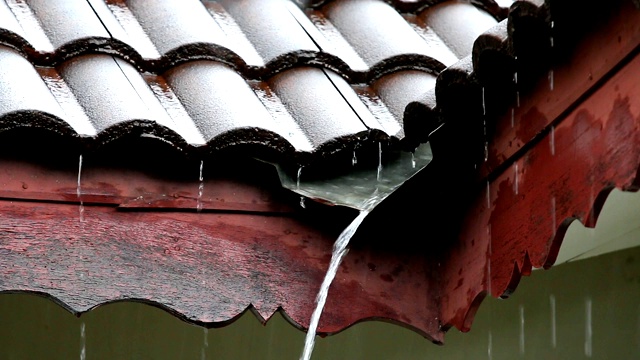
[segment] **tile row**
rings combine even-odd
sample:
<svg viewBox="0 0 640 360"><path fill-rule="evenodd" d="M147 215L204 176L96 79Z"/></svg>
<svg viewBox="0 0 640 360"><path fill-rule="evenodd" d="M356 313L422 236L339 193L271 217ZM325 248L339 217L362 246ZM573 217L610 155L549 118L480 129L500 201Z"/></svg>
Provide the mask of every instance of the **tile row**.
<svg viewBox="0 0 640 360"><path fill-rule="evenodd" d="M332 69L352 82L367 82L399 68L425 69L436 73L471 53L473 42L481 33L497 23L492 14L482 8L458 0L419 2L396 1L390 4L382 0L336 0L312 4L318 6L301 8L290 0L194 0L172 1L134 0L73 0L53 2L45 0L0 0L0 42L24 52L34 64L48 66L56 65L80 53L101 52L118 55L143 70L157 73L184 62L200 59L216 60L227 64L249 79L265 79L285 69L307 64ZM420 5L423 9L415 13L400 13L397 8L407 4Z"/></svg>
<svg viewBox="0 0 640 360"><path fill-rule="evenodd" d="M299 162L309 161L309 156L324 156L344 148L352 148L362 141L374 138L399 141L404 138L403 115L405 106L419 97L423 90L435 86L435 76L427 72L415 70L405 70L386 75L367 85L350 85L344 78L329 70L304 66L286 70L264 81L248 81L226 64L209 60L199 60L175 66L161 75L140 72L127 61L107 54L90 54L76 56L54 67L35 67L21 54L10 48L0 46L0 128L6 130L21 127L39 127L79 138L91 145L99 146L123 136L139 136L156 137L179 148L192 151L211 151L243 144L259 144L292 157Z"/></svg>

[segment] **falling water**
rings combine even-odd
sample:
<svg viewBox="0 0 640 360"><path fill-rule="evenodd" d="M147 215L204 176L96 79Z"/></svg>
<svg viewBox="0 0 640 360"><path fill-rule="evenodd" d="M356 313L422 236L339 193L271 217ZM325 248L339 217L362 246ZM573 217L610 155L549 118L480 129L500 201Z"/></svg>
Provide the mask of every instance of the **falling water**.
<svg viewBox="0 0 640 360"><path fill-rule="evenodd" d="M519 305L520 321L520 329L519 348L520 354L522 357L525 353L525 322L524 311L524 307L523 305Z"/></svg>
<svg viewBox="0 0 640 360"><path fill-rule="evenodd" d="M592 325L592 302L591 298L587 298L585 302L585 338L584 349L586 357L592 357Z"/></svg>
<svg viewBox="0 0 640 360"><path fill-rule="evenodd" d="M85 328L85 324L83 321L81 324L81 329L80 354L80 360L85 360L86 358L86 339Z"/></svg>
<svg viewBox="0 0 640 360"><path fill-rule="evenodd" d="M488 337L488 347L487 351L488 357L489 360L492 360L492 334L491 330L489 330Z"/></svg>
<svg viewBox="0 0 640 360"><path fill-rule="evenodd" d="M554 157L555 155L555 127L553 126L551 127L550 136L550 145L551 153Z"/></svg>
<svg viewBox="0 0 640 360"><path fill-rule="evenodd" d="M511 108L511 128L514 128L515 126L515 108Z"/></svg>
<svg viewBox="0 0 640 360"><path fill-rule="evenodd" d="M339 266L342 260L348 251L347 247L350 240L362 222L376 204L381 200L374 196L365 204L359 214L342 232L334 244L332 255L328 269L316 298L316 307L313 312L310 320L309 327L306 335L303 353L300 358L302 360L309 360L313 351L315 343L315 337L317 328L327 297L329 288L336 275Z"/></svg>
<svg viewBox="0 0 640 360"><path fill-rule="evenodd" d="M306 205L305 198L304 196L300 196L300 207L304 209L306 209Z"/></svg>
<svg viewBox="0 0 640 360"><path fill-rule="evenodd" d="M84 206L83 202L81 198L81 177L82 167L83 157L80 153L79 160L78 174L77 181L77 190L76 188L77 197L80 203L79 208L79 218L82 223L84 220Z"/></svg>
<svg viewBox="0 0 640 360"><path fill-rule="evenodd" d="M552 293L549 298L550 303L551 315L551 342L552 348L556 348L557 344L556 327L556 301L555 297Z"/></svg>
<svg viewBox="0 0 640 360"><path fill-rule="evenodd" d="M377 171L377 181L380 181L381 179L382 165L382 144L383 143L379 142L379 161Z"/></svg>
<svg viewBox="0 0 640 360"><path fill-rule="evenodd" d="M300 181L301 177L302 167L299 167L298 172L297 170L296 185L298 191L300 188Z"/></svg>
<svg viewBox="0 0 640 360"><path fill-rule="evenodd" d="M519 107L520 107L520 97L518 87L518 74L517 70L514 72L514 76L513 79L516 90L516 106ZM517 61L518 59L516 55L514 58L515 59L516 67L517 68Z"/></svg>
<svg viewBox="0 0 640 360"><path fill-rule="evenodd" d="M413 151L411 154L411 158L412 168L415 169L416 167L415 153Z"/></svg>
<svg viewBox="0 0 640 360"><path fill-rule="evenodd" d="M204 338L203 346L201 349L201 360L205 360L206 358L206 352L208 348L209 344L208 343L208 330L205 326L205 328L203 328Z"/></svg>
<svg viewBox="0 0 640 360"><path fill-rule="evenodd" d="M548 76L550 92L554 90L554 72L552 68L549 72Z"/></svg>
<svg viewBox="0 0 640 360"><path fill-rule="evenodd" d="M487 178L486 185L486 208L489 209L490 209L491 205L491 200L490 187L490 183L488 179Z"/></svg>
<svg viewBox="0 0 640 360"><path fill-rule="evenodd" d="M353 166L357 165L357 161L356 152L354 149L352 159L352 166Z"/></svg>
<svg viewBox="0 0 640 360"><path fill-rule="evenodd" d="M198 191L196 208L197 212L203 211L202 210L203 206L202 199L204 187L203 174L203 160L201 160L199 171L199 184Z"/></svg>
<svg viewBox="0 0 640 360"><path fill-rule="evenodd" d="M482 97L483 119L483 126L484 148L484 161L486 162L488 159L488 144L487 133L486 112L485 93L485 89L486 88L482 87Z"/></svg>

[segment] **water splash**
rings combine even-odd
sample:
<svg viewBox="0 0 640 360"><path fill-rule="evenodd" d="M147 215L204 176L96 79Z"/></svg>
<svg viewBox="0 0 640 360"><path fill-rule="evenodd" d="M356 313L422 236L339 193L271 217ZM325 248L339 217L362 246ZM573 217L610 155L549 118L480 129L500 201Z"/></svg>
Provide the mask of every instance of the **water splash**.
<svg viewBox="0 0 640 360"><path fill-rule="evenodd" d="M78 176L77 179L77 190L76 188L77 200L78 198L80 204L79 207L79 216L80 222L84 222L84 213L85 211L83 201L81 195L81 179L82 167L83 157L81 153L79 156Z"/></svg>
<svg viewBox="0 0 640 360"><path fill-rule="evenodd" d="M524 307L523 305L519 305L520 323L520 327L519 348L520 354L522 357L525 353L525 324Z"/></svg>
<svg viewBox="0 0 640 360"><path fill-rule="evenodd" d="M376 178L378 182L381 180L382 166L382 143L380 142L378 143L379 151L379 159L377 171L377 176Z"/></svg>
<svg viewBox="0 0 640 360"><path fill-rule="evenodd" d="M203 332L204 338L203 345L201 349L201 360L205 360L206 358L206 353L209 345L208 342L208 330L205 326L205 328L203 328Z"/></svg>
<svg viewBox="0 0 640 360"><path fill-rule="evenodd" d="M584 349L586 357L591 358L593 351L593 343L592 339L593 335L592 326L592 299L588 297L585 301L585 338Z"/></svg>
<svg viewBox="0 0 640 360"><path fill-rule="evenodd" d="M81 324L81 331L80 350L80 360L86 360L86 338L85 325L84 320Z"/></svg>
<svg viewBox="0 0 640 360"><path fill-rule="evenodd" d="M203 160L201 160L199 170L199 184L198 191L196 208L197 212L201 212L203 207L202 198L204 189L203 166Z"/></svg>
<svg viewBox="0 0 640 360"><path fill-rule="evenodd" d="M348 251L347 247L351 238L355 233L362 222L373 208L380 200L374 195L365 205L356 218L345 228L336 241L333 246L333 251L329 266L322 283L316 298L316 307L313 312L310 321L308 330L305 339L304 349L300 359L303 360L309 360L312 354L315 343L316 330L324 307L330 286L336 275L338 267Z"/></svg>
<svg viewBox="0 0 640 360"><path fill-rule="evenodd" d="M556 349L557 343L556 322L556 299L555 297L552 293L549 297L550 306L551 312L551 342L552 348Z"/></svg>

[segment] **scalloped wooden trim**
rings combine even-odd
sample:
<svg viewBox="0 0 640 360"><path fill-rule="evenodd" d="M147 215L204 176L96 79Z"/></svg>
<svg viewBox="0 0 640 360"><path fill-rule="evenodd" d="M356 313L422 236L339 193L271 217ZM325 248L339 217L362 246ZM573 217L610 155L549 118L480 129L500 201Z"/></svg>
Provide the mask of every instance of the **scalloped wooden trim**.
<svg viewBox="0 0 640 360"><path fill-rule="evenodd" d="M468 330L478 305L485 293L505 297L514 291L522 275L529 275L532 267L550 267L555 261L564 235L571 221L577 219L588 226L594 226L603 203L612 188L635 191L638 187L638 172L640 168L640 84L637 77L640 72L640 56L636 50L635 55L626 65L566 116L555 121L548 119L546 111L533 107L529 112L535 124L549 124L520 156L476 193L476 198L467 214L460 236L461 244L448 254L442 292L447 295L448 301L442 303L442 318L446 328L455 326L464 331Z"/></svg>

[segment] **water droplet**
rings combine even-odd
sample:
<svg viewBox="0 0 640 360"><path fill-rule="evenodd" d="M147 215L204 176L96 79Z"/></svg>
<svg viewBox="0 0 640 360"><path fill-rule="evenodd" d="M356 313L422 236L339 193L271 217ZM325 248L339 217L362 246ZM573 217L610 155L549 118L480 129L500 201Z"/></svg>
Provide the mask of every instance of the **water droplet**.
<svg viewBox="0 0 640 360"><path fill-rule="evenodd" d="M361 210L359 214L347 227L340 235L334 244L332 255L328 269L316 298L316 307L313 312L309 323L309 327L305 339L304 349L300 359L303 360L310 360L315 343L316 330L327 298L329 288L336 275L339 266L342 260L348 251L348 245L350 240L364 219L368 214L375 201L370 201L362 207L366 210Z"/></svg>
<svg viewBox="0 0 640 360"><path fill-rule="evenodd" d="M301 196L300 199L300 207L304 209L306 209L305 197L303 196Z"/></svg>
<svg viewBox="0 0 640 360"><path fill-rule="evenodd" d="M379 144L379 161L377 171L377 181L379 181L381 180L382 164L382 145L380 141Z"/></svg>
<svg viewBox="0 0 640 360"><path fill-rule="evenodd" d="M203 166L203 160L201 160L199 170L199 182L197 199L196 208L197 212L201 212L203 208L202 198L204 189Z"/></svg>
<svg viewBox="0 0 640 360"><path fill-rule="evenodd" d="M79 206L79 216L80 222L84 222L84 213L85 211L83 201L81 197L81 182L82 166L83 158L82 154L80 154L79 159L78 173L77 180L77 190L76 188L77 197L79 201L80 205Z"/></svg>
<svg viewBox="0 0 640 360"><path fill-rule="evenodd" d="M523 305L519 305L520 323L520 327L519 348L520 354L522 357L525 353L525 322L524 311L524 307Z"/></svg>
<svg viewBox="0 0 640 360"><path fill-rule="evenodd" d="M593 331L592 330L592 301L590 297L585 300L585 341L584 346L585 356L591 358L593 350L592 347L593 343L592 342Z"/></svg>
<svg viewBox="0 0 640 360"><path fill-rule="evenodd" d="M86 341L85 324L83 321L81 324L81 331L80 350L80 360L85 360L86 358Z"/></svg>
<svg viewBox="0 0 640 360"><path fill-rule="evenodd" d="M549 297L551 313L551 342L552 348L556 348L557 344L556 325L556 299L555 297L552 293Z"/></svg>
<svg viewBox="0 0 640 360"><path fill-rule="evenodd" d="M548 76L550 92L554 90L554 72L552 68L549 72Z"/></svg>
<svg viewBox="0 0 640 360"><path fill-rule="evenodd" d="M356 152L354 149L353 153L352 162L352 166L353 166L357 165L357 161Z"/></svg>

